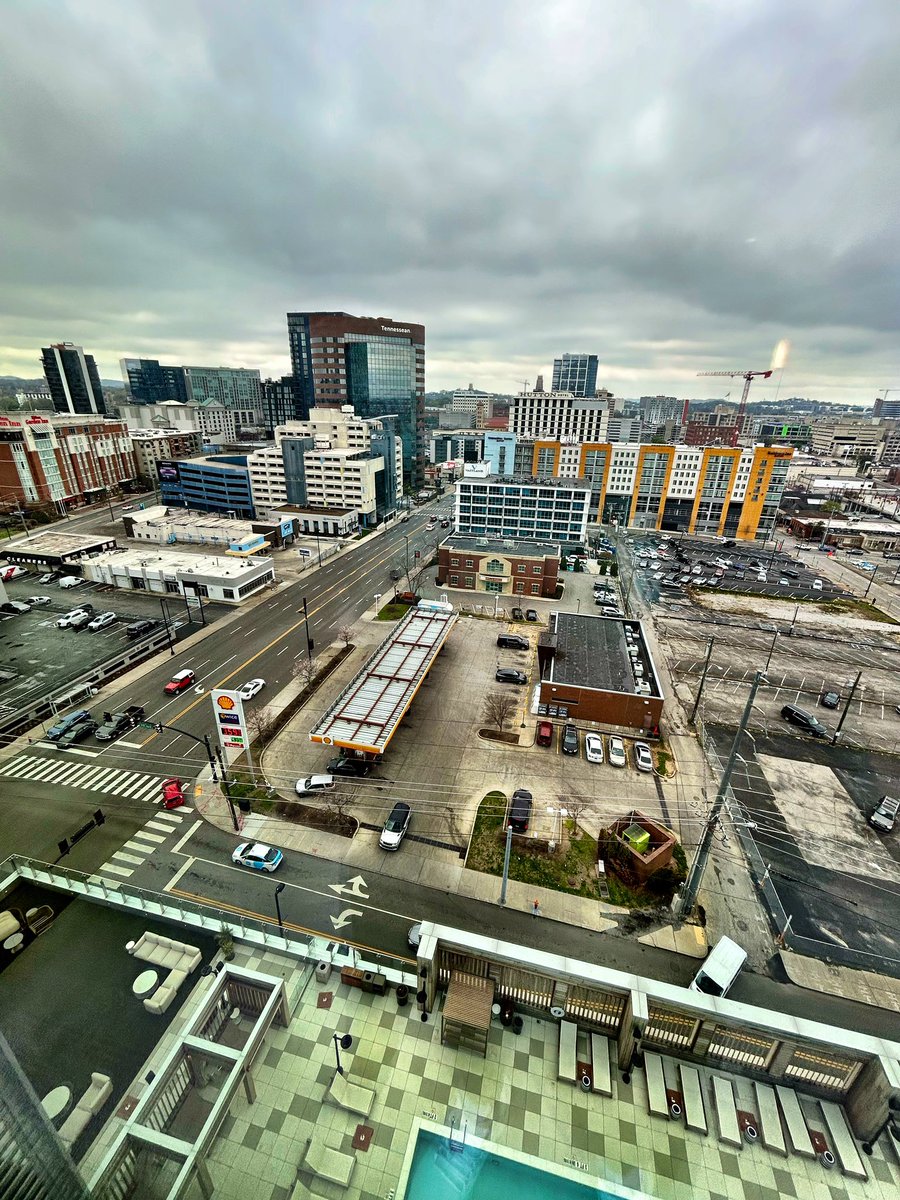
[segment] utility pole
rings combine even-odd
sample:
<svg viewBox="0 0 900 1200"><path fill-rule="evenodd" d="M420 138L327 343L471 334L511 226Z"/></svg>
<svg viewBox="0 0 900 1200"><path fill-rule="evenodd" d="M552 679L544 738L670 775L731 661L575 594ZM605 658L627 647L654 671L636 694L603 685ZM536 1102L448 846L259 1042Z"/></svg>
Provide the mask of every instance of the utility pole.
<svg viewBox="0 0 900 1200"><path fill-rule="evenodd" d="M693 909L710 852L714 834L730 783L730 779L737 759L740 742L748 723L754 700L760 685L766 678L764 672L757 671L721 778L719 787L704 828L692 865L678 901L678 914L683 920Z"/></svg>
<svg viewBox="0 0 900 1200"><path fill-rule="evenodd" d="M771 660L779 635L779 631L775 630L773 639L767 658L765 666L763 669L763 674L768 672Z"/></svg>
<svg viewBox="0 0 900 1200"><path fill-rule="evenodd" d="M173 635L169 623L169 618L166 606L163 597L160 597L160 603L163 620L168 639L168 644L170 652L170 656L174 656L175 652Z"/></svg>
<svg viewBox="0 0 900 1200"><path fill-rule="evenodd" d="M707 643L706 655L696 698L689 720L690 725L694 723L699 706L710 662L713 646L715 641L714 637L708 637Z"/></svg>
<svg viewBox="0 0 900 1200"><path fill-rule="evenodd" d="M831 739L832 745L836 744L838 740L845 720L861 679L862 671L860 670L857 675L852 686L842 713L835 731Z"/></svg>
<svg viewBox="0 0 900 1200"><path fill-rule="evenodd" d="M877 564L875 568L871 573L868 585L863 595L864 600L868 595L870 590L873 583L878 570Z"/></svg>
<svg viewBox="0 0 900 1200"><path fill-rule="evenodd" d="M227 769L222 756L221 749L218 745L216 751L220 767L223 792L228 805L234 831L239 831L240 827L234 807L230 792L230 782L227 777Z"/></svg>

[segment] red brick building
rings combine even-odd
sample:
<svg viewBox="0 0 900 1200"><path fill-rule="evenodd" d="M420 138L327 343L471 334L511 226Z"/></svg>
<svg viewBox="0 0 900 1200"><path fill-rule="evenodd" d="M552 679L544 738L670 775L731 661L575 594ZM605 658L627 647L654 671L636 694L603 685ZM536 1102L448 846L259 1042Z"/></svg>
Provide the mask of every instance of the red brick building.
<svg viewBox="0 0 900 1200"><path fill-rule="evenodd" d="M0 508L15 505L43 505L61 501L70 502L91 501L137 477L135 459L126 423L93 415L63 414L35 414L0 415Z"/></svg>
<svg viewBox="0 0 900 1200"><path fill-rule="evenodd" d="M437 585L491 594L518 596L525 600L531 597L556 598L560 560L559 546L532 541L457 535L449 536L438 548Z"/></svg>

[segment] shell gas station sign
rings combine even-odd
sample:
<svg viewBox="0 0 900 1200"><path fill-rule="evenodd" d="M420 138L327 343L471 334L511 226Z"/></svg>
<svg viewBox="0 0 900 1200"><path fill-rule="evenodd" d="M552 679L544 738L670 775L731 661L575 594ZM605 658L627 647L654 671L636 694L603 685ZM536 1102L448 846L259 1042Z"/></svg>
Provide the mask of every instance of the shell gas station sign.
<svg viewBox="0 0 900 1200"><path fill-rule="evenodd" d="M231 750L244 751L249 743L241 698L236 691L213 690L211 694L219 743L223 751Z"/></svg>

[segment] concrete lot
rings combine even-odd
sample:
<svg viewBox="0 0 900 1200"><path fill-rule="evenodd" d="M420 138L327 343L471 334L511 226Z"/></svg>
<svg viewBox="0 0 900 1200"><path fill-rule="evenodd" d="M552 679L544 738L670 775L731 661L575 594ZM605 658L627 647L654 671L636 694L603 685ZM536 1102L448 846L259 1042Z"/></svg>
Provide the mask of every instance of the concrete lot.
<svg viewBox="0 0 900 1200"><path fill-rule="evenodd" d="M136 591L127 592L87 582L76 588L61 590L56 582L41 586L36 572L4 584L10 600L24 600L33 595L49 595L52 604L33 608L29 613L13 616L0 616L0 654L4 673L13 676L0 683L0 715L24 706L52 690L56 691L131 644L124 631L130 622L142 619L156 620L158 629L164 628L160 596ZM99 631L58 629L56 623L59 617L86 602L93 605L93 615L113 610L120 619L114 624ZM164 597L170 626L176 639L190 629L184 599L173 595ZM223 606L203 604L208 623L229 610Z"/></svg>
<svg viewBox="0 0 900 1200"><path fill-rule="evenodd" d="M634 806L677 826L679 810L675 795L670 806L652 776L637 772L631 763L625 770L587 762L582 745L578 758L561 754L558 735L552 748L533 745L537 718L529 711L536 681L534 645L542 625L515 624L515 631L529 635L532 651L500 650L496 645L497 633L514 627L504 620L461 618L388 748L384 761L363 780L340 780L337 785L352 797L349 810L364 824L357 838L369 840L380 863L388 856L377 848L378 832L394 801L406 800L414 811L407 843L394 858L401 859L414 841L437 857L448 855L454 859L466 848L478 802L493 788L508 796L517 788L526 788L534 794L534 833L550 837L555 816L546 809L564 807L576 797L586 806L581 824L591 832ZM288 772L299 775L324 771L333 750L309 743L306 734L322 711L359 668L386 629L383 623L361 622L357 642L367 639L329 682L315 704L304 709L266 754L267 777L278 779L279 789L288 795ZM486 723L480 714L485 694L504 688L516 697L519 706L507 728L520 733L520 746L508 746L480 738L478 732ZM494 671L499 666L512 666L529 674L528 687L495 684ZM597 727L587 723L578 723L583 732Z"/></svg>

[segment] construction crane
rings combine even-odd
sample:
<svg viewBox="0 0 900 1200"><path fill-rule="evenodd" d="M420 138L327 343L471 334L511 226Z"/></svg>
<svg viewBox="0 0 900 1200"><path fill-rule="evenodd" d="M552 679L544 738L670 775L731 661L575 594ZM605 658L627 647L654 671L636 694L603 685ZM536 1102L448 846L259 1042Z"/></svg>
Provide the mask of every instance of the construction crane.
<svg viewBox="0 0 900 1200"><path fill-rule="evenodd" d="M768 370L730 371L706 371L698 373L698 377L703 376L738 378L743 378L745 382L738 410L737 417L731 439L731 445L736 446L740 434L743 430L743 426L747 400L752 379L757 376L768 379L773 373L773 368Z"/></svg>

